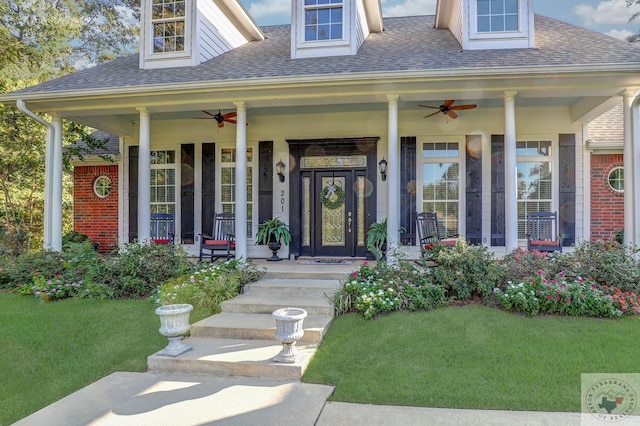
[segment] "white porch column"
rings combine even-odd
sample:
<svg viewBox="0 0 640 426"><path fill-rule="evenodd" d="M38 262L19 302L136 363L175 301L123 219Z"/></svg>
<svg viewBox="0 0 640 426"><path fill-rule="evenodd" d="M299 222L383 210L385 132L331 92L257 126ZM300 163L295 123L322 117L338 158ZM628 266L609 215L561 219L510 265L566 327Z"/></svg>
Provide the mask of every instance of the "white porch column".
<svg viewBox="0 0 640 426"><path fill-rule="evenodd" d="M633 135L634 129L633 125L632 106L635 96L631 90L626 90L623 94L623 110L624 142L623 153L624 173L625 177L624 182L624 243L634 245L638 243L636 213L637 215L638 205L635 196L635 190L638 177L634 165L634 161L640 153L638 148L636 147Z"/></svg>
<svg viewBox="0 0 640 426"><path fill-rule="evenodd" d="M53 172L52 167L53 161L54 127L51 125L46 127L45 163L45 177L44 200L44 219L43 250L52 250L52 207L53 190L52 192Z"/></svg>
<svg viewBox="0 0 640 426"><path fill-rule="evenodd" d="M50 200L51 216L51 228L50 232L51 244L51 250L62 252L62 194L63 166L62 143L62 121L61 117L53 115L52 118L53 134L51 160L52 158L51 171L51 196Z"/></svg>
<svg viewBox="0 0 640 426"><path fill-rule="evenodd" d="M515 113L515 97L518 91L504 91L505 119L504 159L505 167L505 248L507 253L518 247L518 221L517 198L517 181L516 136Z"/></svg>
<svg viewBox="0 0 640 426"><path fill-rule="evenodd" d="M399 152L398 129L398 95L387 95L388 103L388 152L387 183L388 187L387 194L387 204L388 208L387 221L387 263L396 265L397 261L399 234L398 230L400 225L399 219L400 215L400 171Z"/></svg>
<svg viewBox="0 0 640 426"><path fill-rule="evenodd" d="M151 214L150 187L150 165L151 161L150 146L150 113L145 107L137 108L140 116L139 137L138 179L138 211L137 213L138 227L137 233L139 242L150 242L150 218Z"/></svg>
<svg viewBox="0 0 640 426"><path fill-rule="evenodd" d="M237 110L236 143L236 184L235 188L236 194L235 210L236 236L236 259L247 258L247 184L246 180L247 168L247 161L246 152L247 148L246 131L246 107L244 102L235 102Z"/></svg>

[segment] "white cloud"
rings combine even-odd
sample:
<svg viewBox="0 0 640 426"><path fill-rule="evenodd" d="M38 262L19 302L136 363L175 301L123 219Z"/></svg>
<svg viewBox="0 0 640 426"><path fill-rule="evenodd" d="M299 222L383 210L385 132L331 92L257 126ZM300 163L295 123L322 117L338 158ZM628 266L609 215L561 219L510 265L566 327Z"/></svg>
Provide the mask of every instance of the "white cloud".
<svg viewBox="0 0 640 426"><path fill-rule="evenodd" d="M625 40L626 40L627 37L632 35L634 33L632 32L624 29L620 30L615 30L615 29L605 33L607 34L618 39Z"/></svg>
<svg viewBox="0 0 640 426"><path fill-rule="evenodd" d="M256 2L252 2L248 9L249 14L255 19L262 18L268 16L285 16L289 19L291 12L291 0L263 0Z"/></svg>
<svg viewBox="0 0 640 426"><path fill-rule="evenodd" d="M435 14L435 8L437 0L401 0L399 3L398 0L382 0L382 4L383 16L387 17L402 16L427 15Z"/></svg>
<svg viewBox="0 0 640 426"><path fill-rule="evenodd" d="M640 7L636 5L627 8L626 0L605 0L599 2L596 7L588 4L581 3L574 8L575 13L583 19L585 25L590 26L598 24L626 25L629 19L633 13L640 11Z"/></svg>

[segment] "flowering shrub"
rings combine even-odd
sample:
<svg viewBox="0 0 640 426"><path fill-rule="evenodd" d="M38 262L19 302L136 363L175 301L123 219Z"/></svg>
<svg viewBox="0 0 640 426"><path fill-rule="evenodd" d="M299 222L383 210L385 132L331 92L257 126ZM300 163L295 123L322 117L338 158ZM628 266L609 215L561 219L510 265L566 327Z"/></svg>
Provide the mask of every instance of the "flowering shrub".
<svg viewBox="0 0 640 426"><path fill-rule="evenodd" d="M557 256L556 253L533 250L529 251L521 248L517 248L495 263L499 266L500 272L500 283L505 284L508 282L519 282L536 275L538 271L542 271L547 275L551 275L555 274L552 264Z"/></svg>
<svg viewBox="0 0 640 426"><path fill-rule="evenodd" d="M155 303L160 305L188 303L216 314L220 310L220 303L225 300L230 299L238 295L242 285L248 282L256 281L262 274L250 263L234 260L219 264L208 264L191 274L185 274L168 281L154 290L152 297Z"/></svg>
<svg viewBox="0 0 640 426"><path fill-rule="evenodd" d="M640 299L636 293L632 292L623 291L619 288L604 286L604 291L609 294L618 308L625 314L640 314Z"/></svg>
<svg viewBox="0 0 640 426"><path fill-rule="evenodd" d="M46 302L64 299L72 297L79 293L82 287L82 281L68 283L60 276L47 280L41 275L35 275L33 279L32 293L41 301Z"/></svg>
<svg viewBox="0 0 640 426"><path fill-rule="evenodd" d="M575 316L583 315L597 317L617 317L622 315L621 303L601 289L593 281L580 279L574 280L567 280L562 273L550 280L545 278L543 272L539 271L536 276L517 284L509 283L504 290L495 289L495 295L504 308L530 315L536 315L540 313L557 313ZM632 297L636 307L638 306L638 297ZM627 304L630 302L627 295Z"/></svg>
<svg viewBox="0 0 640 426"><path fill-rule="evenodd" d="M379 263L377 267L372 267L367 261L357 271L353 272L334 296L333 301L336 314L341 314L354 311L362 313L366 319L370 319L382 313L403 309L413 310L434 308L445 303L445 293L443 288L426 282L428 278L404 261L397 267L392 267L385 263Z"/></svg>

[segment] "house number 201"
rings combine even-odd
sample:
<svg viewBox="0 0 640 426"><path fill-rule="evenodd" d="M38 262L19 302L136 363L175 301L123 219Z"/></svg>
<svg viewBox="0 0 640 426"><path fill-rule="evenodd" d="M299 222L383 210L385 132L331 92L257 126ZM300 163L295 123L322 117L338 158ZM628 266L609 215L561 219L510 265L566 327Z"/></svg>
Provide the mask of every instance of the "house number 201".
<svg viewBox="0 0 640 426"><path fill-rule="evenodd" d="M281 211L284 212L285 210L285 190L281 190L280 193L281 198L280 199L281 207Z"/></svg>

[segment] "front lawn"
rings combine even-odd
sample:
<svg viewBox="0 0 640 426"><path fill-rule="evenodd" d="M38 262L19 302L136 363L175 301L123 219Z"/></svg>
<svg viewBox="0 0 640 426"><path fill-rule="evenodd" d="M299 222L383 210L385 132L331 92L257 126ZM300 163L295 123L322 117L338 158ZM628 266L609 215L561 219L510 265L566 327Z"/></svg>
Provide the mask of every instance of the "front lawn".
<svg viewBox="0 0 640 426"><path fill-rule="evenodd" d="M347 314L335 318L328 333L303 377L304 382L336 385L332 400L337 401L372 404L459 408L580 412L580 373L627 373L640 371L637 343L640 339L640 323L637 317L610 319L558 316L525 317L481 305L467 305L442 308L427 312L393 312L368 321L358 314Z"/></svg>
<svg viewBox="0 0 640 426"><path fill-rule="evenodd" d="M0 364L0 425L8 425L115 371L126 371L141 372L146 371L146 358L166 345L167 339L158 333L159 321L154 312L155 304L145 300L96 300L72 298L51 303L40 303L35 298L14 294L0 293L0 346L3 350ZM207 316L208 312L193 312L192 322L199 317Z"/></svg>

